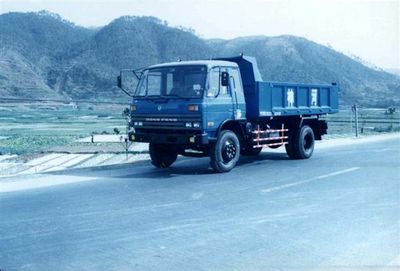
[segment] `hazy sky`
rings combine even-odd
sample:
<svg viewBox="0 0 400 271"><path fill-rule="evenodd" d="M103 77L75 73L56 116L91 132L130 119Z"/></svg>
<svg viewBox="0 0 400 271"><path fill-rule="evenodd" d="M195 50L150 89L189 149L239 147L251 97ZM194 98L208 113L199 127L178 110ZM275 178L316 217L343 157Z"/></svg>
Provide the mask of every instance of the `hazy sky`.
<svg viewBox="0 0 400 271"><path fill-rule="evenodd" d="M260 35L273 36L287 34L302 36L325 45L329 44L335 49L348 54L354 54L371 63L383 68L400 68L400 0L385 1L337 0L316 1L306 0L209 0L117 0L111 1L95 0L0 0L0 13L5 13L11 11L36 11L45 9L59 14L66 19L83 26L99 26L107 24L114 19L123 15L145 15L156 16L174 26L192 27L201 38L220 38L231 39L239 36Z"/></svg>

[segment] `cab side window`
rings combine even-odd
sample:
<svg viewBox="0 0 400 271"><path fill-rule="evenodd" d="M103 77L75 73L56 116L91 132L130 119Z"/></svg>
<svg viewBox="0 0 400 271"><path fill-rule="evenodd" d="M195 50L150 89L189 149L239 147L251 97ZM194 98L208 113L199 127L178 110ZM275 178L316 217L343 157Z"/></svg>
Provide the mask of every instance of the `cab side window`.
<svg viewBox="0 0 400 271"><path fill-rule="evenodd" d="M207 97L214 97L217 95L218 95L220 87L220 69L218 66L217 68L213 68L210 72L209 77L209 82L207 94Z"/></svg>
<svg viewBox="0 0 400 271"><path fill-rule="evenodd" d="M229 87L227 86L220 86L220 93L218 94L223 95L228 95L229 93ZM220 72L229 72L227 68L222 68L221 67Z"/></svg>
<svg viewBox="0 0 400 271"><path fill-rule="evenodd" d="M243 91L242 84L239 71L238 69L230 69L230 77L231 87L238 93L244 92Z"/></svg>
<svg viewBox="0 0 400 271"><path fill-rule="evenodd" d="M209 85L207 95L207 97L214 97L222 95L220 96L225 96L230 95L230 87L228 86L222 86L221 83L221 73L224 72L229 72L228 68L220 67L215 67L210 71L209 80Z"/></svg>

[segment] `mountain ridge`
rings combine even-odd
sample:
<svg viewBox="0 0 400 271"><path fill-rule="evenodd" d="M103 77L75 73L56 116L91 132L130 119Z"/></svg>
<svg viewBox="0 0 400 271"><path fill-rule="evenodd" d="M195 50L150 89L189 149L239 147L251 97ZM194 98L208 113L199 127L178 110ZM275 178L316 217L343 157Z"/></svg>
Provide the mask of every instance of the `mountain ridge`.
<svg viewBox="0 0 400 271"><path fill-rule="evenodd" d="M115 79L121 68L138 68L158 63L174 61L178 59L187 60L232 56L242 53L256 57L263 79L267 81L291 81L309 83L328 83L337 82L342 90L340 94L341 104L351 104L356 102L362 105L383 107L400 104L400 76L370 68L342 53L304 38L290 35L284 35L272 37L264 36L239 37L231 40L217 39L201 39L188 29L173 27L155 17L125 16L117 18L105 26L96 28L87 28L75 25L56 14L43 11L38 13L6 13L0 15L0 97L34 98L39 97L70 99L111 100L119 101L128 99L116 86Z"/></svg>

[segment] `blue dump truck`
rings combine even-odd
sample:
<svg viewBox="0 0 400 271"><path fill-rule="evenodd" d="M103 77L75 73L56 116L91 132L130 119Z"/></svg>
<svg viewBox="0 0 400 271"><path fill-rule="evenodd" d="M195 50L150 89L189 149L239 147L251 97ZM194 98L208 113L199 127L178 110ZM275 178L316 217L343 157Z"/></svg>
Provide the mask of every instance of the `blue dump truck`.
<svg viewBox="0 0 400 271"><path fill-rule="evenodd" d="M334 82L330 85L274 82L263 82L254 57L242 56L199 61L183 61L154 65L139 71L128 71L134 73L139 81L134 92L130 110L131 118L129 138L132 142L149 142L149 151L152 163L155 167L164 168L171 166L176 160L178 155L197 157L209 156L211 167L217 172L228 172L235 166L241 155L254 156L260 153L263 147L276 148L285 146L287 155L292 159L306 159L312 156L315 140L321 140L322 135L327 133L327 123L319 116L338 112L338 87ZM122 83L124 75L127 70L123 70L118 78L118 86L126 92Z"/></svg>

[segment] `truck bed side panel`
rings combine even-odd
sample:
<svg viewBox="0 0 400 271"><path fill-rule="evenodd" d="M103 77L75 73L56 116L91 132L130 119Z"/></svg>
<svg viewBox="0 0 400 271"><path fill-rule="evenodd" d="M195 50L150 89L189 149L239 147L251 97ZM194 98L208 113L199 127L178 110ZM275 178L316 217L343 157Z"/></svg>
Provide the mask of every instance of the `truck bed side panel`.
<svg viewBox="0 0 400 271"><path fill-rule="evenodd" d="M266 82L257 82L253 93L245 92L247 105L247 118L251 119L269 116L283 116L306 115L319 115L329 113L334 113L338 112L338 87L335 85L315 85L288 83Z"/></svg>

